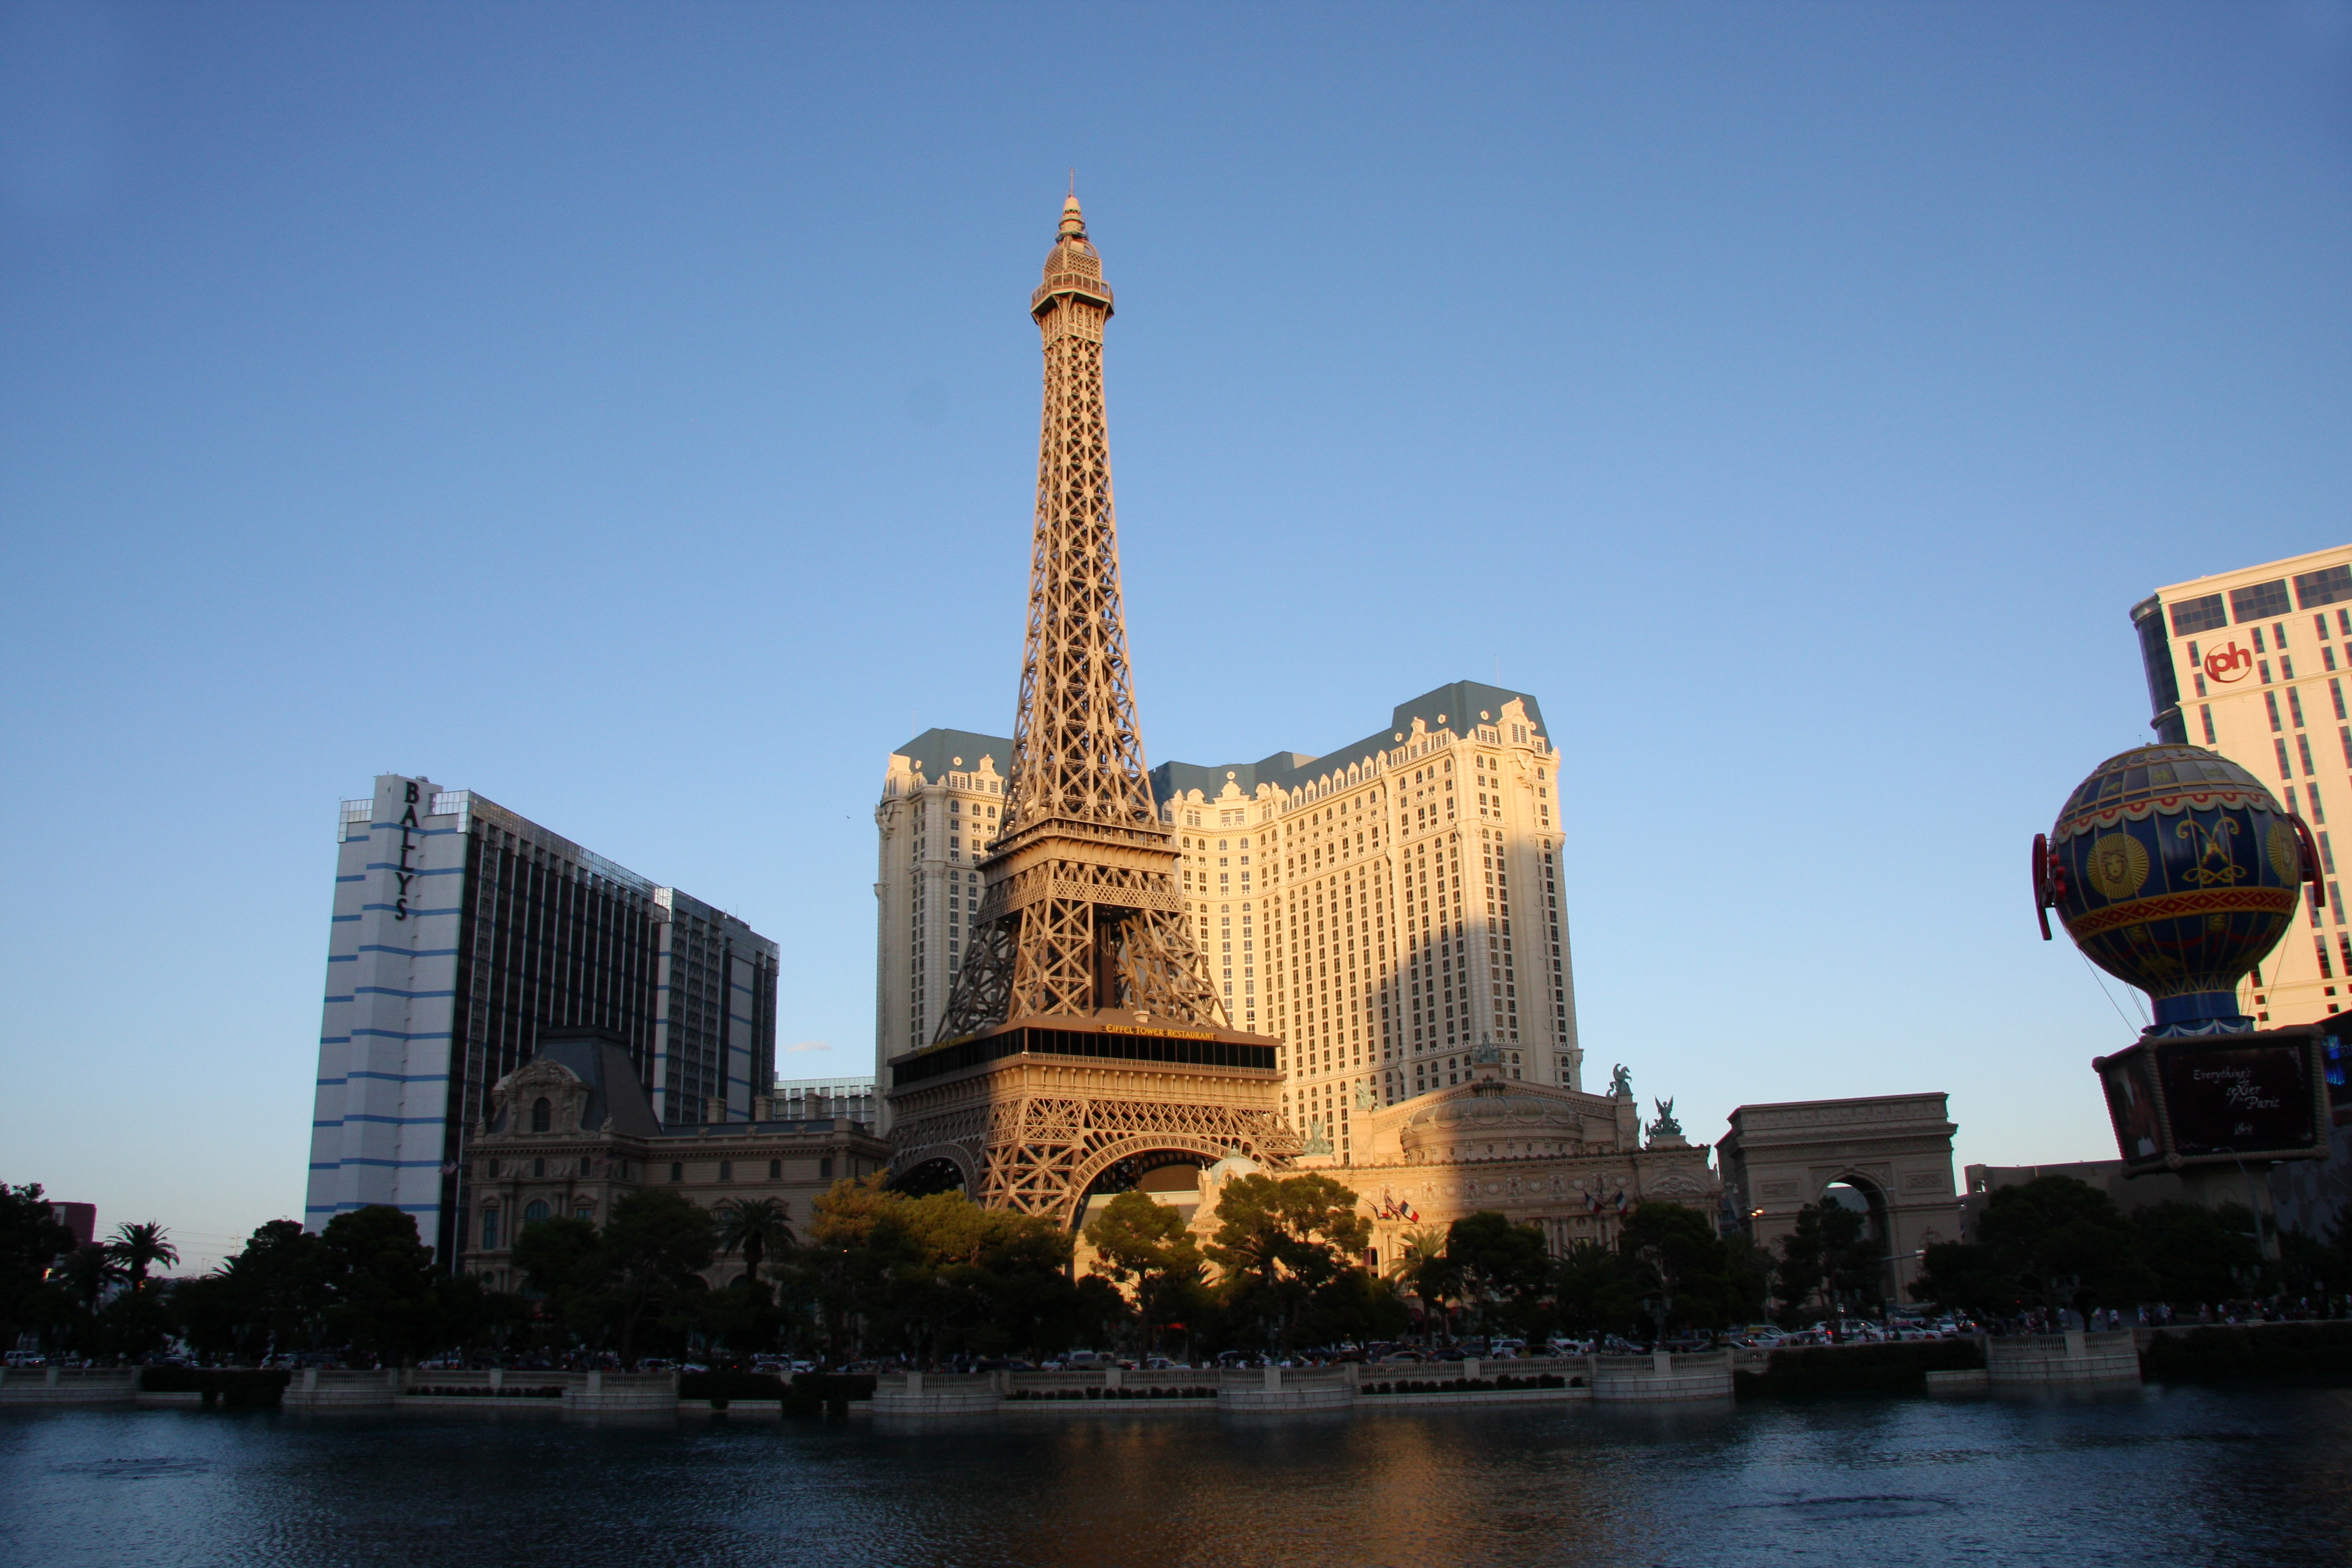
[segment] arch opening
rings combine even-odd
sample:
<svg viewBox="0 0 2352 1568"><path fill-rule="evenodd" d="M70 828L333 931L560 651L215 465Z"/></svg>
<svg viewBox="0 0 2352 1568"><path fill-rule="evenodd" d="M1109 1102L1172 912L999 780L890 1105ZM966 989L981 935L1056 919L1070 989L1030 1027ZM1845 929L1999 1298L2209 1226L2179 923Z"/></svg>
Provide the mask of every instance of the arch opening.
<svg viewBox="0 0 2352 1568"><path fill-rule="evenodd" d="M971 1196L970 1184L964 1171L954 1160L942 1156L922 1161L900 1172L894 1173L887 1184L889 1191L909 1197L921 1197L947 1192L960 1192Z"/></svg>

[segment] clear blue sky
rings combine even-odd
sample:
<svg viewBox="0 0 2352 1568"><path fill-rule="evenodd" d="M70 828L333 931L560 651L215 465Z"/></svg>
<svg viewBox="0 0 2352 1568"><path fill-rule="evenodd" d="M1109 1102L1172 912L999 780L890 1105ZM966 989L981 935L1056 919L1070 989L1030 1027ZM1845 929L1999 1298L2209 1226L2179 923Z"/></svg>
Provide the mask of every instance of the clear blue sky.
<svg viewBox="0 0 2352 1568"><path fill-rule="evenodd" d="M2147 703L2125 610L2154 585L2345 541L2352 514L2352 14L2344 6L140 6L0 7L0 528L5 528L0 1175L178 1229L198 1257L300 1202L339 799L396 770L479 791L638 870L737 910L784 945L784 1070L857 1069L871 1052L874 804L887 751L920 727L1010 725L1034 458L1038 351L1025 311L1071 165L1120 304L1107 356L1133 643L1150 756L1206 763L1344 743L1443 680L1494 678L1538 694L1561 749L1580 1019L1595 1078L1621 1059L1702 1139L1747 1100L1948 1089L1967 1160L2110 1155L2088 1058L2124 1041L2133 997L2032 933L2024 847L2095 762L2146 736Z"/></svg>

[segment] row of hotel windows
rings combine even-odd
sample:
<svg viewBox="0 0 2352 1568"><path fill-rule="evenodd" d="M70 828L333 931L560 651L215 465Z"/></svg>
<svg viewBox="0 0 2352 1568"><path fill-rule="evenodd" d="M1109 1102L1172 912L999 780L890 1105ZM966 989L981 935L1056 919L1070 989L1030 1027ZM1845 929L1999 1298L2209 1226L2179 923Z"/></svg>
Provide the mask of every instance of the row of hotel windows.
<svg viewBox="0 0 2352 1568"><path fill-rule="evenodd" d="M2175 637L2225 627L2233 619L2239 624L2274 619L2299 607L2306 611L2352 599L2352 564L2334 566L2293 577L2294 599L2290 601L2287 580L2284 578L2230 590L2226 614L2221 593L2178 602L2169 608ZM2346 619L2346 635L2352 635L2352 619Z"/></svg>
<svg viewBox="0 0 2352 1568"><path fill-rule="evenodd" d="M524 1174L522 1165L529 1163L530 1179L548 1179L551 1163L546 1157L534 1157L527 1162L516 1161L504 1173L511 1179L521 1179ZM735 1180L732 1160L719 1161L717 1181L729 1182ZM818 1159L818 1179L832 1180L834 1161L829 1155ZM768 1181L783 1180L783 1161L780 1159L768 1160ZM686 1165L681 1161L669 1163L669 1182L683 1183ZM583 1178L592 1175L593 1157L583 1155L578 1159L576 1175ZM503 1162L494 1159L487 1161L486 1178L499 1179ZM564 1168L570 1162L560 1159L552 1162L554 1177L562 1180L574 1173ZM614 1161L614 1173L617 1179L629 1180L629 1161Z"/></svg>

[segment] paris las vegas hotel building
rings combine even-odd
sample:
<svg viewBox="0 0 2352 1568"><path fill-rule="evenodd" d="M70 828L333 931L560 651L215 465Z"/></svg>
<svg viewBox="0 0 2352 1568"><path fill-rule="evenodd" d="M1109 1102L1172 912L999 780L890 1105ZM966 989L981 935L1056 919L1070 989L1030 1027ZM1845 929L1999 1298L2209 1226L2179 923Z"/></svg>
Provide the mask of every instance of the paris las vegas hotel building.
<svg viewBox="0 0 2352 1568"><path fill-rule="evenodd" d="M1187 910L1234 1026L1280 1037L1286 1114L1315 1152L1348 1159L1358 1119L1380 1107L1467 1079L1476 1047L1491 1044L1506 1076L1581 1089L1568 936L1559 910L1558 760L1533 696L1459 681L1398 706L1383 729L1323 757L1281 752L1250 764L1161 763L1150 776L1163 821L1176 831ZM1009 738L931 729L891 754L876 815L879 836L877 1074L887 1081L887 1059L930 1042L979 915L982 860L1000 822Z"/></svg>
<svg viewBox="0 0 2352 1568"><path fill-rule="evenodd" d="M2132 608L2159 740L2210 746L2270 782L2284 807L2305 818L2319 847L2327 894L2325 910L2305 900L2304 935L2288 937L2242 985L2241 1008L2262 1023L2317 1023L2352 1005L2352 940L2331 832L2352 825L2352 546L2338 547L2162 587Z"/></svg>

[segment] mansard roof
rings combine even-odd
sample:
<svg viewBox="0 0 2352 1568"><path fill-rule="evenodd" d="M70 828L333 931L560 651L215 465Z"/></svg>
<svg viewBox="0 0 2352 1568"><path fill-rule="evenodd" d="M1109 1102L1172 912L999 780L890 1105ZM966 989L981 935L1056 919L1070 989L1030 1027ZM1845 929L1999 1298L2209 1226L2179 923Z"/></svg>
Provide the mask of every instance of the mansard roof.
<svg viewBox="0 0 2352 1568"><path fill-rule="evenodd" d="M1397 744L1396 735L1411 736L1417 720L1427 731L1448 730L1459 736L1472 733L1479 723L1497 722L1504 707L1514 700L1521 703L1536 733L1548 733L1535 696L1474 681L1455 681L1394 707L1391 726L1319 757L1281 751L1255 763L1227 763L1212 767L1169 762L1151 771L1150 779L1156 803L1197 788L1208 799L1216 799L1224 787L1228 772L1243 795L1251 795L1261 783L1280 790L1296 789L1335 771L1367 763Z"/></svg>
<svg viewBox="0 0 2352 1568"><path fill-rule="evenodd" d="M561 1065L589 1088L589 1099L581 1119L582 1129L592 1133L604 1128L609 1116L614 1132L641 1137L658 1137L661 1130L621 1037L609 1031L591 1027L541 1030L531 1062L549 1061ZM493 1126L493 1131L514 1131L504 1113Z"/></svg>
<svg viewBox="0 0 2352 1568"><path fill-rule="evenodd" d="M928 730L893 751L893 754L906 756L930 782L941 781L950 771L976 772L983 756L992 758L995 771L1001 776L1010 773L1013 741L1008 737L993 736L958 730L935 728Z"/></svg>

